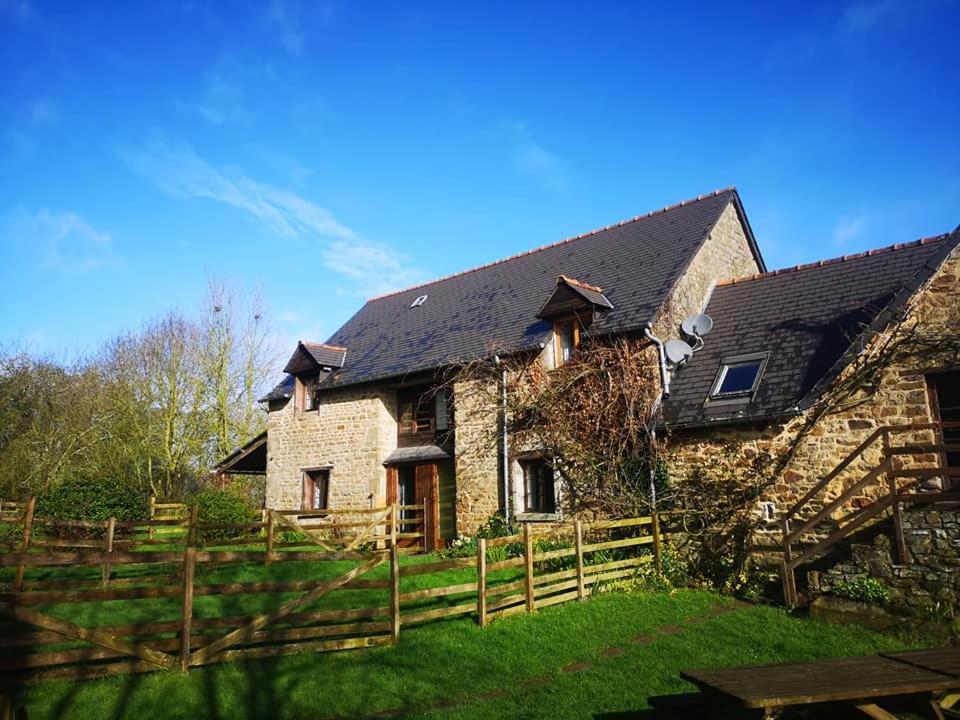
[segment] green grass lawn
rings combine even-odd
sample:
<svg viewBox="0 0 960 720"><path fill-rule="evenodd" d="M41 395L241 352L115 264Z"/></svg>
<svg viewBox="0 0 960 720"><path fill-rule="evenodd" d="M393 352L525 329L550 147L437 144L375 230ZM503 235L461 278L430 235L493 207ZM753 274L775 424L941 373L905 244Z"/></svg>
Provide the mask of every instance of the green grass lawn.
<svg viewBox="0 0 960 720"><path fill-rule="evenodd" d="M644 709L650 695L685 692L692 688L678 678L679 670L703 666L750 664L861 654L904 647L900 640L855 628L831 626L793 617L781 610L762 606L737 608L719 615L708 615L712 607L732 604L729 599L704 591L682 590L671 593L605 593L581 603L574 602L500 620L483 629L467 618L438 622L404 630L399 645L340 653L292 655L273 659L208 666L184 675L171 671L115 677L85 683L49 681L24 690L30 718L235 718L360 718L386 710L402 716L431 718L542 717L582 717ZM576 672L569 672L572 663L581 663ZM650 636L636 643L637 634Z"/></svg>

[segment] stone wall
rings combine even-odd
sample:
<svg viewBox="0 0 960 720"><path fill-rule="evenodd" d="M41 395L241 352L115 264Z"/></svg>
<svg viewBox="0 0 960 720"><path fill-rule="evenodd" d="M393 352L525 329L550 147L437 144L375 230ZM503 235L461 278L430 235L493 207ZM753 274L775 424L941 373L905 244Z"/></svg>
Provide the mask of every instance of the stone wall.
<svg viewBox="0 0 960 720"><path fill-rule="evenodd" d="M737 472L760 453L776 459L793 455L783 472L772 478L761 499L773 502L778 516L803 496L813 484L832 470L879 426L930 422L932 414L924 374L931 371L960 366L960 358L947 352L893 362L881 373L875 390L863 391L821 416L815 416L816 408L782 423L732 425L718 428L675 432L670 439L670 473L679 481L695 472ZM960 252L955 251L914 300L913 317L918 335L941 336L947 329L960 327ZM881 445L877 443L864 457L839 475L820 501L834 498L879 462ZM893 443L929 442L933 439L930 433L897 434ZM871 500L868 493L850 500L850 506L861 505ZM779 536L779 522L760 528ZM815 512L822 504L815 501L809 508ZM771 473L777 462L770 461Z"/></svg>
<svg viewBox="0 0 960 720"><path fill-rule="evenodd" d="M852 545L850 559L840 563L826 571L809 573L809 586L813 592L828 593L841 583L864 577L876 578L889 590L891 608L909 614L927 614L939 607L943 610L956 609L960 604L960 510L937 510L917 507L904 509L902 516L905 542L911 557L910 562L901 564L892 556L891 543L887 535L878 535L873 544Z"/></svg>
<svg viewBox="0 0 960 720"><path fill-rule="evenodd" d="M500 509L498 424L499 406L497 402L498 390L496 383L484 386L479 380L462 380L454 383L453 391L456 423L455 446L457 530L459 534L472 536L483 523Z"/></svg>
<svg viewBox="0 0 960 720"><path fill-rule="evenodd" d="M396 392L382 388L349 388L321 393L318 410L304 411L296 409L294 399L270 411L268 421L266 507L278 509L293 509L301 507L302 493L302 469L330 465L329 505L334 508L382 506L386 501L386 472L382 463L397 444L396 413Z"/></svg>
<svg viewBox="0 0 960 720"><path fill-rule="evenodd" d="M703 312L712 289L719 280L755 274L760 270L733 202L730 202L712 229L703 245L691 261L687 270L679 280L665 306L669 311L655 326L655 331L665 339L677 336L678 325L687 315Z"/></svg>

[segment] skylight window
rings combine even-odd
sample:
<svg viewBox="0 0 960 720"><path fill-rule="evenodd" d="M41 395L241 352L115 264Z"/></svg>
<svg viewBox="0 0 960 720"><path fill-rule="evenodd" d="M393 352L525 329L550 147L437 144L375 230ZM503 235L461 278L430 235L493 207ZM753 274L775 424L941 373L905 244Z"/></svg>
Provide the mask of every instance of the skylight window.
<svg viewBox="0 0 960 720"><path fill-rule="evenodd" d="M427 301L428 295L423 295L418 297L411 303L410 308L418 307L422 305Z"/></svg>
<svg viewBox="0 0 960 720"><path fill-rule="evenodd" d="M767 353L738 356L724 359L710 394L711 400L738 399L749 400L758 387L767 359Z"/></svg>

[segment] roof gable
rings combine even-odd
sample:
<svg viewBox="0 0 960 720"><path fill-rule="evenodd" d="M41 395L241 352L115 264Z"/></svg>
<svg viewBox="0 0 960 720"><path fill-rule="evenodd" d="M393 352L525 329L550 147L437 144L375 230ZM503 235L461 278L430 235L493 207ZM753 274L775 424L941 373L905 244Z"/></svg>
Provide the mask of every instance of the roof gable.
<svg viewBox="0 0 960 720"><path fill-rule="evenodd" d="M556 287L556 278L562 274L584 285L604 288L603 297L613 307L594 321L593 330L600 333L636 330L653 319L728 204L739 200L734 189L717 192L456 275L368 301L327 343L350 348L350 361L326 380L327 386L365 382L436 368L497 352L509 352L535 348L549 337L550 323L537 317L545 299ZM417 307L410 307L415 298L428 293L429 301Z"/></svg>
<svg viewBox="0 0 960 720"><path fill-rule="evenodd" d="M595 309L602 311L613 310L613 306L603 293L602 289L559 274L555 289L536 316L542 319L551 319L583 311L589 312Z"/></svg>

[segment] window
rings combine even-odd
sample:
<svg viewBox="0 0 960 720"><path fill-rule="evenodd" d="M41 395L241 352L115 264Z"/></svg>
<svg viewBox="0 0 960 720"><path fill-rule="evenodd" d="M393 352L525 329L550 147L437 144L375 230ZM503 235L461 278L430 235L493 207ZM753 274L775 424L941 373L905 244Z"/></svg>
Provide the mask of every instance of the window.
<svg viewBox="0 0 960 720"><path fill-rule="evenodd" d="M318 405L318 378L314 377L298 377L296 380L296 401L298 410L309 411L317 409Z"/></svg>
<svg viewBox="0 0 960 720"><path fill-rule="evenodd" d="M525 512L552 514L556 512L556 504L554 474L553 469L544 459L525 460L522 464L525 488Z"/></svg>
<svg viewBox="0 0 960 720"><path fill-rule="evenodd" d="M738 356L724 359L710 394L710 398L715 400L734 399L749 400L757 388L767 360L767 353Z"/></svg>
<svg viewBox="0 0 960 720"><path fill-rule="evenodd" d="M574 318L562 321L558 321L554 323L555 346L555 366L558 367L568 362L573 353L580 343L580 329L579 324Z"/></svg>
<svg viewBox="0 0 960 720"><path fill-rule="evenodd" d="M328 467L319 469L308 469L303 471L303 483L302 510L326 509L328 505L329 479L330 471Z"/></svg>
<svg viewBox="0 0 960 720"><path fill-rule="evenodd" d="M435 398L429 390L418 389L401 392L398 399L398 410L399 430L401 434L416 434L433 432L435 428Z"/></svg>
<svg viewBox="0 0 960 720"><path fill-rule="evenodd" d="M773 522L776 518L776 504L770 501L761 501L759 504L760 515L763 522Z"/></svg>
<svg viewBox="0 0 960 720"><path fill-rule="evenodd" d="M429 295L423 295L418 297L411 303L410 308L414 308L422 306L426 301Z"/></svg>

